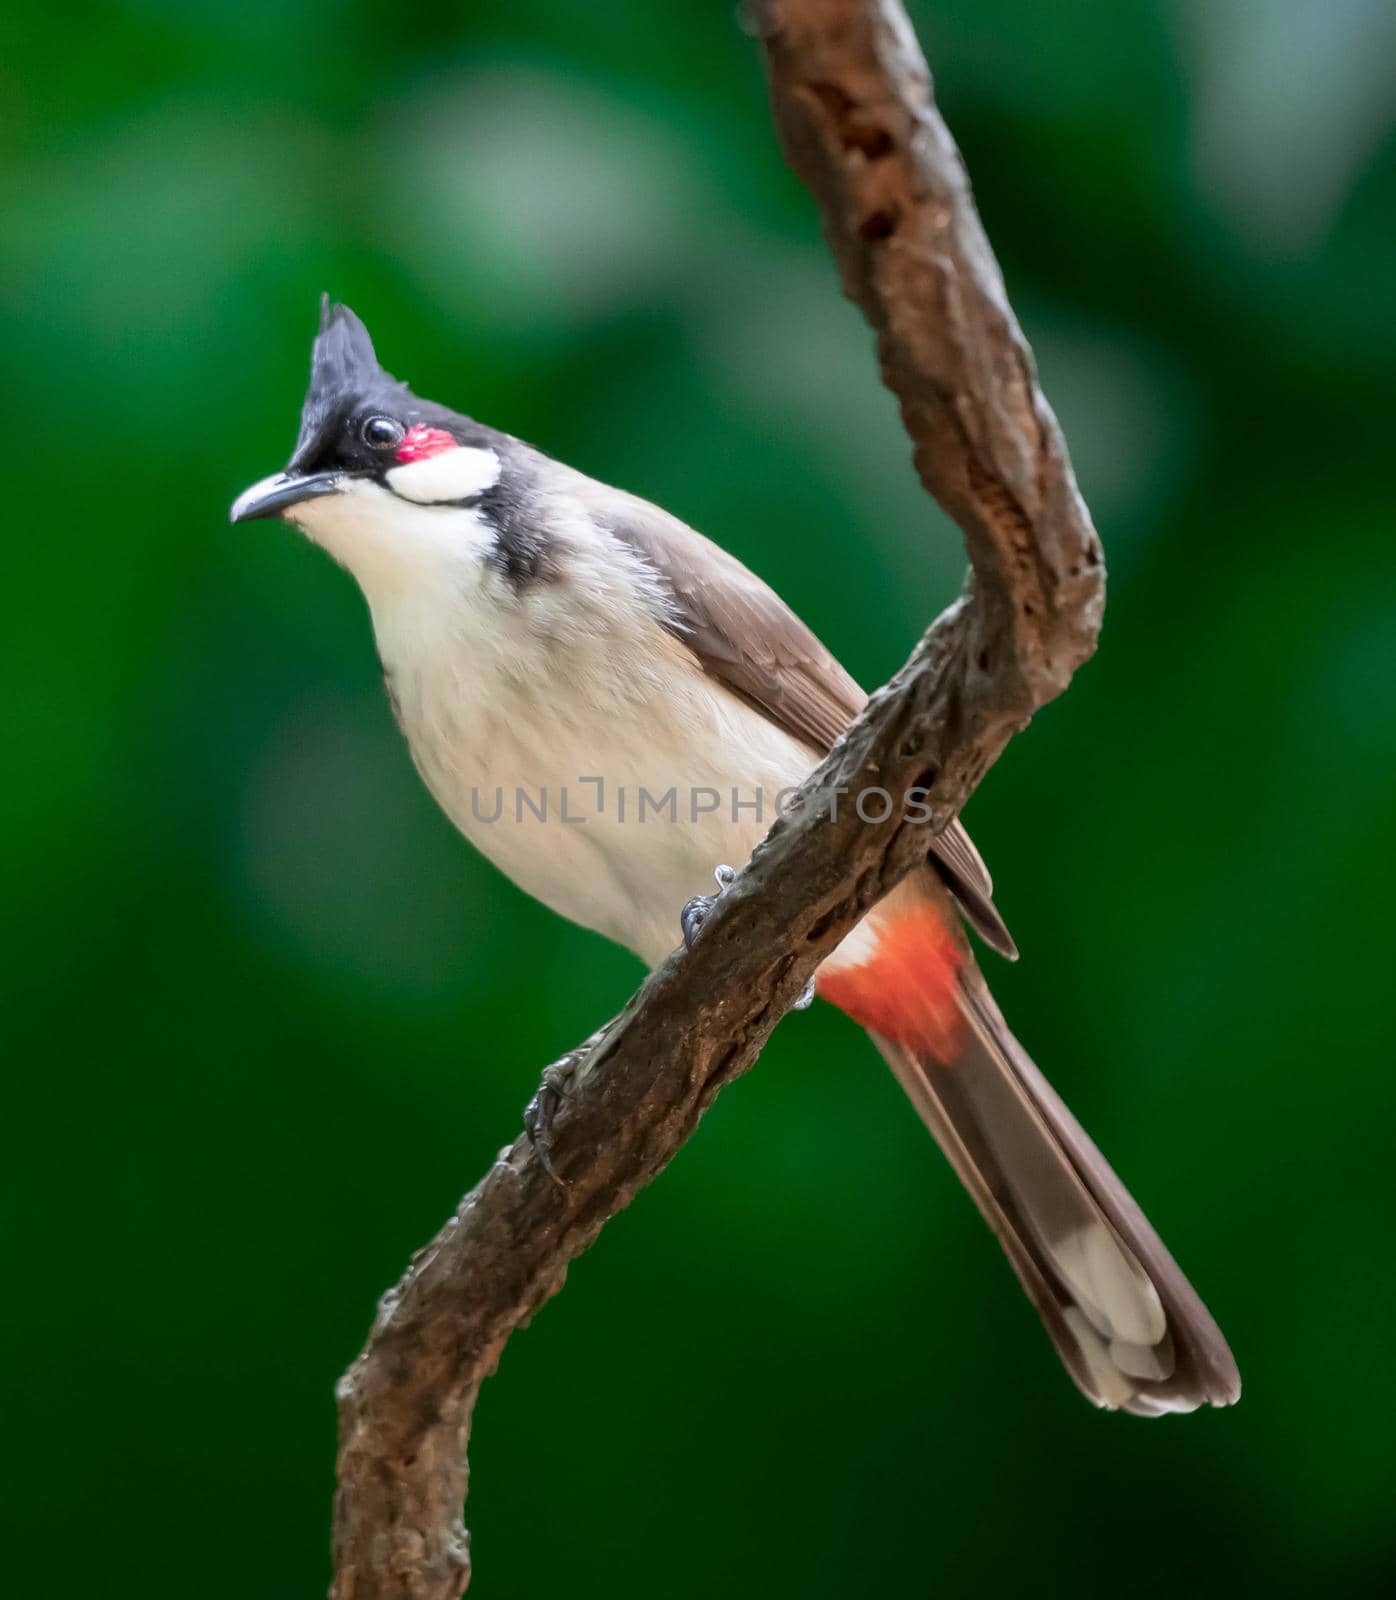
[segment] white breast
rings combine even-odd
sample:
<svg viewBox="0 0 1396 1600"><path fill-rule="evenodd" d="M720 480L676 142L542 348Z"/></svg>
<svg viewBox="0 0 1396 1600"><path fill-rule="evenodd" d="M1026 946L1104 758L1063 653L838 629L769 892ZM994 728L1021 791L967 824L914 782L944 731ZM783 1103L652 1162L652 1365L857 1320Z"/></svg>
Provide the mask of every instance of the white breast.
<svg viewBox="0 0 1396 1600"><path fill-rule="evenodd" d="M656 576L634 553L595 527L579 505L561 500L549 509L548 526L566 545L562 577L518 591L483 557L490 532L471 511L422 512L436 520L429 541L416 540L408 574L381 558L348 560L328 531L309 525L322 501L308 504L307 529L356 571L369 599L378 644L396 711L422 776L455 825L518 885L559 913L631 948L648 964L660 960L680 941L679 912L690 897L711 891L715 865L741 866L772 822L777 795L799 783L813 765L812 753L703 674L690 655L659 623L667 600Z"/></svg>

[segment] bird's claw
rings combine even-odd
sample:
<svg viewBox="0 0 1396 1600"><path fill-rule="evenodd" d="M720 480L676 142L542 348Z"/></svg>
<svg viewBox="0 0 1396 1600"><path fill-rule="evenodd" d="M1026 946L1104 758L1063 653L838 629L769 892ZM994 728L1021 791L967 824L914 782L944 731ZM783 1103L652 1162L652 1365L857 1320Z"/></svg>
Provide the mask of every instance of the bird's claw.
<svg viewBox="0 0 1396 1600"><path fill-rule="evenodd" d="M736 877L736 870L726 865L718 865L713 875L718 887L716 895L697 896L689 900L682 909L680 917L683 938L686 949L691 950L700 931L717 902Z"/></svg>
<svg viewBox="0 0 1396 1600"><path fill-rule="evenodd" d="M809 1008L815 997L815 981L812 977L807 983L801 993L793 1003L791 1009L795 1011L803 1011Z"/></svg>
<svg viewBox="0 0 1396 1600"><path fill-rule="evenodd" d="M565 1181L554 1168L551 1157L551 1139L553 1122L564 1100L568 1098L576 1071L608 1034L614 1024L614 1019L594 1032L588 1039L543 1070L538 1090L525 1108L523 1115L524 1130L546 1174L559 1189L566 1189Z"/></svg>
<svg viewBox="0 0 1396 1600"><path fill-rule="evenodd" d="M558 1188L565 1188L565 1184L554 1168L551 1158L551 1136L552 1124L563 1101L566 1097L572 1077L587 1047L568 1053L543 1070L538 1090L525 1108L523 1115L524 1130L546 1174Z"/></svg>

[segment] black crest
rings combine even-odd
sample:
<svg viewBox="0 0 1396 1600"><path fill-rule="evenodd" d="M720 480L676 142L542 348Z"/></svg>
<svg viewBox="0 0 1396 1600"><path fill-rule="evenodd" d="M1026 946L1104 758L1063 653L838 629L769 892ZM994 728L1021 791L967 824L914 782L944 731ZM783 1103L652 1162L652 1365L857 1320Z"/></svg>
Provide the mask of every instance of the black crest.
<svg viewBox="0 0 1396 1600"><path fill-rule="evenodd" d="M317 455L351 412L369 402L389 410L411 396L405 387L379 365L366 327L353 311L343 304L332 304L327 293L322 296L319 332L313 346L310 381L303 406L299 434L291 463L293 470L305 466Z"/></svg>

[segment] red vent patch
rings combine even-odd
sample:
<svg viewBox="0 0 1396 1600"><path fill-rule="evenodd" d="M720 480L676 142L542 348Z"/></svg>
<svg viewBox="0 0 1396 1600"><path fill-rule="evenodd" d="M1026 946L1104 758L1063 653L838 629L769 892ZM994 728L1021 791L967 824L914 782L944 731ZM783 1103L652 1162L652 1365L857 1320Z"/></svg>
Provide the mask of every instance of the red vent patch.
<svg viewBox="0 0 1396 1600"><path fill-rule="evenodd" d="M961 957L955 941L934 906L924 903L871 914L878 930L875 953L859 966L820 972L815 983L819 995L877 1034L947 1063L955 1057L963 1024L957 1001L958 975Z"/></svg>

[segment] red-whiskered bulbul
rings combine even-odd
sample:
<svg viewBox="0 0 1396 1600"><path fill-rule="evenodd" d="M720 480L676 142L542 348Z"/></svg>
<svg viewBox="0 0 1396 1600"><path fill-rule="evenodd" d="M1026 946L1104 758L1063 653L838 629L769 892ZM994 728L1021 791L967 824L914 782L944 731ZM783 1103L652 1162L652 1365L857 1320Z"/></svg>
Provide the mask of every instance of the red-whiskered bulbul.
<svg viewBox="0 0 1396 1600"><path fill-rule="evenodd" d="M422 778L457 828L527 893L657 965L675 947L680 915L726 863L740 867L767 830L775 798L798 787L866 702L864 693L782 601L737 560L658 507L566 468L515 438L416 396L379 366L365 327L347 308L324 304L297 444L286 471L250 487L231 508L233 522L279 516L293 523L351 572L365 594L392 704ZM1074 1381L1094 1404L1149 1416L1235 1401L1240 1377L1219 1329L1127 1191L1009 1030L976 965L961 919L1003 955L1016 956L982 859L958 821L930 842L929 861L875 907L820 966L815 990L866 1028L1000 1241Z"/></svg>

